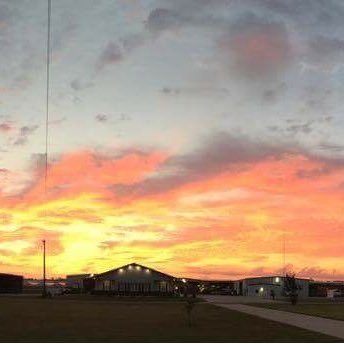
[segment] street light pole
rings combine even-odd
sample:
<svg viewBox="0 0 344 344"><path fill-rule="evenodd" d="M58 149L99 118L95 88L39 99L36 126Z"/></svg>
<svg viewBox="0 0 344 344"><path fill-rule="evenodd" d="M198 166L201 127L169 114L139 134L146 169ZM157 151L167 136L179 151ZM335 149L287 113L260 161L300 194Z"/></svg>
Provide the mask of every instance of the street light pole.
<svg viewBox="0 0 344 344"><path fill-rule="evenodd" d="M45 297L46 295L46 244L45 246L46 242L45 240L41 241L43 242L43 289L42 296Z"/></svg>

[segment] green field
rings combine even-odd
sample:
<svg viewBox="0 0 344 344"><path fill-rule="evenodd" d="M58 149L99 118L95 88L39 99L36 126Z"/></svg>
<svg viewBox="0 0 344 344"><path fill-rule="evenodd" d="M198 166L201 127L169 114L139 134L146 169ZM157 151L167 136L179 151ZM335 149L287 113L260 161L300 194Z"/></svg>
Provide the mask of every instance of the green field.
<svg viewBox="0 0 344 344"><path fill-rule="evenodd" d="M0 341L13 342L17 341L24 342L60 341L83 342L127 342L131 341L156 342L244 342L326 342L339 340L320 334L262 319L241 313L228 310L204 303L197 303L193 311L192 326L188 326L184 302L144 302L132 303L99 301L62 299L44 299L29 297L0 297Z"/></svg>
<svg viewBox="0 0 344 344"><path fill-rule="evenodd" d="M327 318L339 320L344 320L344 303L341 302L337 303L323 303L319 304L313 303L300 303L296 305L292 305L287 303L283 304L271 303L258 303L250 304L253 306L262 307L284 311L290 312L299 313Z"/></svg>

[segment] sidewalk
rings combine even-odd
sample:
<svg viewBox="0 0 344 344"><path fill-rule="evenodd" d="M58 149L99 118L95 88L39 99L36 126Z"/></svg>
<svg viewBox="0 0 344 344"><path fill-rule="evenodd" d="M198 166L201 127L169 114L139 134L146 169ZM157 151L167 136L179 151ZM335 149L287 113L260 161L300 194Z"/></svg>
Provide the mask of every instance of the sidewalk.
<svg viewBox="0 0 344 344"><path fill-rule="evenodd" d="M318 332L335 337L342 339L344 339L344 321L336 320L329 319L301 314L293 313L270 309L250 306L242 304L226 303L227 304L210 302L218 306L237 311L253 315L259 317L306 329L311 331Z"/></svg>

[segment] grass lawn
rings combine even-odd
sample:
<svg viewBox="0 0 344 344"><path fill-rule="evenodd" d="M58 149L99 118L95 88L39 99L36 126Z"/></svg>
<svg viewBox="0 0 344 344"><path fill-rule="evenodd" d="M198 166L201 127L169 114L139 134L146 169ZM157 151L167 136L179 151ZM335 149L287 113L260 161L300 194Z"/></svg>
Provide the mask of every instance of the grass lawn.
<svg viewBox="0 0 344 344"><path fill-rule="evenodd" d="M203 303L196 304L193 313L192 327L188 326L186 317L185 304L176 302L155 302L121 303L101 301L73 300L44 299L29 297L0 297L0 341L13 342L43 342L63 341L78 342L128 342L132 341L155 342L244 342L319 342L341 341L332 337L285 325Z"/></svg>
<svg viewBox="0 0 344 344"><path fill-rule="evenodd" d="M320 304L310 303L304 304L300 303L296 305L276 303L253 303L252 306L262 307L284 311L291 312L300 313L309 315L322 317L334 319L339 320L344 320L344 303L324 303Z"/></svg>
<svg viewBox="0 0 344 344"><path fill-rule="evenodd" d="M319 304L317 303L336 304L340 304L340 303L344 304L344 298L340 297L336 298L316 297L309 297L305 298L299 298L299 302L300 304L309 303L314 303ZM288 303L290 302L289 299L285 298L281 300Z"/></svg>

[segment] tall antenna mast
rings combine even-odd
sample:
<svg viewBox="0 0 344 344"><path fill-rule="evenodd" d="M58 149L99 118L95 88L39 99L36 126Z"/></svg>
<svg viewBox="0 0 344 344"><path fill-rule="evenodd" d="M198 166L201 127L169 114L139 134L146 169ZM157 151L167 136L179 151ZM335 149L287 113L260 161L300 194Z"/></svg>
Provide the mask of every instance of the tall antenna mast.
<svg viewBox="0 0 344 344"><path fill-rule="evenodd" d="M45 195L47 190L48 168L48 146L49 124L49 108L50 74L50 37L51 15L51 0L48 0L48 13L47 41L46 64L46 112L45 135Z"/></svg>
<svg viewBox="0 0 344 344"><path fill-rule="evenodd" d="M51 0L48 0L47 19L47 40L46 63L46 107L45 130L45 165L44 186L44 190L45 202L46 200L47 191L48 169L48 145L49 123L49 94L50 88L49 90L50 82L50 38L51 16ZM45 297L47 296L46 289L46 240L42 240L43 244L43 289L42 296Z"/></svg>

